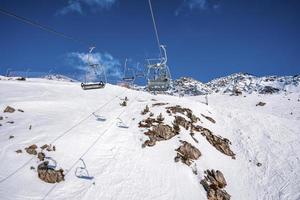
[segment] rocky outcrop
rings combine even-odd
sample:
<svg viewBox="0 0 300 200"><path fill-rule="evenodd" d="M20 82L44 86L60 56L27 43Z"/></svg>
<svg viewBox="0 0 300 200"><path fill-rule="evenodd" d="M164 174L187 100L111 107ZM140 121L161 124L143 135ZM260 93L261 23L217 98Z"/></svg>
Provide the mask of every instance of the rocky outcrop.
<svg viewBox="0 0 300 200"><path fill-rule="evenodd" d="M235 154L230 148L231 142L226 138L222 138L224 137L214 135L210 130L198 125L199 126L195 126L195 130L201 133L201 135L205 136L208 142L216 148L216 149L224 154L232 157L232 159L235 159Z"/></svg>
<svg viewBox="0 0 300 200"><path fill-rule="evenodd" d="M144 142L143 147L148 146L153 146L155 145L157 141L168 140L172 138L173 137L178 134L171 126L162 124L158 124L160 125L154 126L153 125L152 130L149 130L143 134L147 135L150 138Z"/></svg>
<svg viewBox="0 0 300 200"><path fill-rule="evenodd" d="M152 107L158 106L162 106L170 104L168 103L158 102L160 103L156 103L152 104Z"/></svg>
<svg viewBox="0 0 300 200"><path fill-rule="evenodd" d="M39 152L37 155L37 156L40 161L44 161L45 157L45 154L43 152Z"/></svg>
<svg viewBox="0 0 300 200"><path fill-rule="evenodd" d="M231 197L224 189L227 184L225 179L222 173L218 169L217 171L213 170L206 170L205 173L206 175L204 179L200 182L203 186L207 193L207 196L208 200L229 200Z"/></svg>
<svg viewBox="0 0 300 200"><path fill-rule="evenodd" d="M177 154L175 158L175 162L178 162L180 160L185 164L189 166L191 165L193 160L197 160L201 155L201 152L195 147L189 143L185 141L179 141L183 144L180 147L175 150L176 152L177 150Z"/></svg>
<svg viewBox="0 0 300 200"><path fill-rule="evenodd" d="M38 170L37 168L38 176L39 178L44 181L48 183L60 183L58 182L64 181L64 176L63 171L62 169L56 170L50 167L49 168L49 163L48 161L44 161L44 162L38 165Z"/></svg>

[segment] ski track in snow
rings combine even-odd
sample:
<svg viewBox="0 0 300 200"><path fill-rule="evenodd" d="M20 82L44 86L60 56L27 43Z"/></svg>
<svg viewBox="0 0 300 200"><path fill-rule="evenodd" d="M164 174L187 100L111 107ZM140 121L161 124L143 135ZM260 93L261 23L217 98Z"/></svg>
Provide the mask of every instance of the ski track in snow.
<svg viewBox="0 0 300 200"><path fill-rule="evenodd" d="M181 98L164 95L151 95L145 92L129 90L108 84L105 88L100 90L82 91L78 83L73 83L36 79L30 79L24 82L0 80L0 109L2 110L8 105L25 110L25 112L1 113L0 116L7 116L7 119L1 120L0 135L0 181L0 199L123 199L153 199L157 200L164 199L207 199L205 191L199 182L203 177L203 171L207 169L218 169L222 171L228 184L225 189L234 199L265 200L300 200L300 181L300 110L299 93L266 95L251 94L246 97L214 94L208 96L209 105L202 104L206 101L203 96ZM215 134L228 138L232 143L232 148L236 155L236 161L222 154L209 144L199 133L194 136L200 143L196 144L186 131L182 130L181 134L167 141L158 142L154 147L140 148L146 137L136 124L146 117L139 114L147 104L156 115L164 111L164 106L153 107L149 105L156 102L167 102L171 105L180 105L191 108L195 114L201 118L201 125L209 129ZM65 181L55 184L45 183L38 178L36 170L30 170L30 166L38 167L38 159L24 152L24 148L32 144L40 145L52 143L56 146L56 151L45 154L57 162L58 168L63 168L66 174ZM179 145L179 139L186 140L201 150L202 156L194 163L198 171L198 176L193 174L191 168L181 163L174 163L175 150ZM84 162L91 179L78 178L75 173L77 168L83 165L80 157ZM129 127L128 129L115 126L119 116ZM122 108L119 104L126 95L129 99L128 106ZM201 116L202 113L216 119L216 124L211 123ZM254 106L260 101L267 102L265 106ZM16 154L16 149L22 149L24 153ZM173 120L164 114L167 122ZM15 135L14 139L7 139L11 135ZM255 166L258 162L262 163L261 167ZM7 124L12 119L15 124Z"/></svg>

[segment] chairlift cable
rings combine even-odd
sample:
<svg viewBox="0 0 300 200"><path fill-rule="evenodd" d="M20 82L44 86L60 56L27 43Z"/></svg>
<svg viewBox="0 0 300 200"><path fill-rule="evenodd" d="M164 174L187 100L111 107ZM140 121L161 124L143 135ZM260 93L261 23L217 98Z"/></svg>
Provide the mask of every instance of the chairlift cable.
<svg viewBox="0 0 300 200"><path fill-rule="evenodd" d="M162 53L160 45L160 42L157 28L154 16L152 7L151 0L148 0L151 13L151 15L152 19L155 32L156 37L159 50L161 58L163 56Z"/></svg>
<svg viewBox="0 0 300 200"><path fill-rule="evenodd" d="M86 42L83 41L71 36L66 34L62 32L57 31L54 29L48 26L42 25L42 24L29 19L18 15L8 11L1 8L0 9L0 13L7 16L11 17L22 22L33 26L42 30L53 34L73 41L81 44L87 46L92 46Z"/></svg>

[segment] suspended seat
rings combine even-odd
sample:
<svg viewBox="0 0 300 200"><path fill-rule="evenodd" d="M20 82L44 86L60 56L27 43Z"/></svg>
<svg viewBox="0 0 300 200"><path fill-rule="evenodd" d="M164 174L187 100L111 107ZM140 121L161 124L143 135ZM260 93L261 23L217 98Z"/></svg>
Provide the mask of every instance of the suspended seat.
<svg viewBox="0 0 300 200"><path fill-rule="evenodd" d="M98 83L81 83L81 86L83 90L98 89L104 88L105 87L105 83L101 81Z"/></svg>

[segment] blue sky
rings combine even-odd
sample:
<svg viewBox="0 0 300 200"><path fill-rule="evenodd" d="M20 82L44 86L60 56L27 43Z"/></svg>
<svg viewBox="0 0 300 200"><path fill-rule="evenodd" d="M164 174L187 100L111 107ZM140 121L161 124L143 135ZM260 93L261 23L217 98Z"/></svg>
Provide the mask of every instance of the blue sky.
<svg viewBox="0 0 300 200"><path fill-rule="evenodd" d="M174 79L183 76L191 76L204 82L214 78L237 72L246 72L256 75L294 75L300 73L300 1L295 0L177 0L151 0L158 27L161 42L167 46L169 60L167 61ZM153 58L159 55L147 0L25 0L0 0L0 8L7 10L21 16L28 18L86 42L86 45L54 35L0 14L0 74L5 74L7 67L17 71L29 69L38 72L51 72L82 75L85 64L85 55L88 50L88 44L92 44L96 46L94 58L106 65L110 79L114 80L120 78L125 58L129 58L131 66L137 63L145 64L145 58Z"/></svg>

